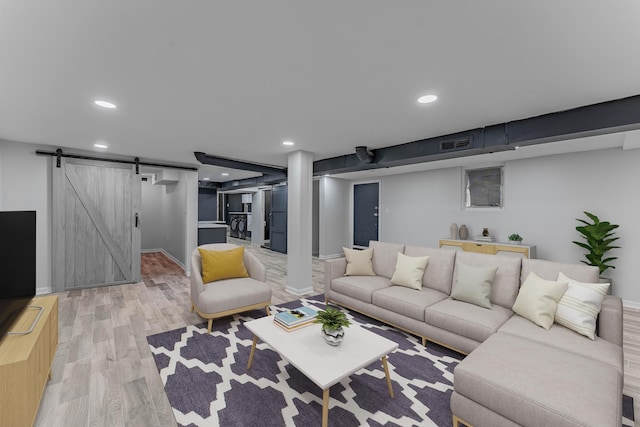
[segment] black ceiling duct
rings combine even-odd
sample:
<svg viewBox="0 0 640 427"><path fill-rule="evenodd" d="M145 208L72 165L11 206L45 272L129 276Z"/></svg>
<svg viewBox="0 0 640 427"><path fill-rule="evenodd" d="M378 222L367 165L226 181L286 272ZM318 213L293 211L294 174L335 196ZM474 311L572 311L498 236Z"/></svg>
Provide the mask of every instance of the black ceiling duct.
<svg viewBox="0 0 640 427"><path fill-rule="evenodd" d="M368 150L366 146L357 146L355 150L356 150L356 155L359 160L364 163L370 163L372 162L374 158L374 154L370 151Z"/></svg>

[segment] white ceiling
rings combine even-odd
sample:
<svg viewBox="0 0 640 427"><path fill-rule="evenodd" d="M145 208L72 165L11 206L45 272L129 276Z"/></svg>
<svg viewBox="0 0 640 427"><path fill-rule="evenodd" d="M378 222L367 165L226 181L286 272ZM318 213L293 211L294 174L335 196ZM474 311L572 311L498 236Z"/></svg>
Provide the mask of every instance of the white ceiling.
<svg viewBox="0 0 640 427"><path fill-rule="evenodd" d="M606 2L598 0L531 1L495 0L454 2L417 0L284 1L140 0L96 1L45 0L23 1L0 0L0 139L89 150L96 141L105 141L110 147L106 152L168 162L197 165L193 151L265 164L286 166L289 151L308 150L318 159L353 153L357 145L377 148L640 94L640 24L640 2L633 0ZM103 110L91 104L95 98L117 103L117 110ZM435 104L419 105L415 99L430 92L440 96ZM214 177L223 168L203 168ZM293 148L280 145L286 139L295 141Z"/></svg>

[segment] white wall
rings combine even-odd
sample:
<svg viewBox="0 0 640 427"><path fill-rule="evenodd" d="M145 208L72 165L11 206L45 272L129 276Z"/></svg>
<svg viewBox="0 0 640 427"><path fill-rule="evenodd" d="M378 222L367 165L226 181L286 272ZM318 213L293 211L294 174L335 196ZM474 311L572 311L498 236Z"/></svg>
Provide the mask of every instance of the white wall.
<svg viewBox="0 0 640 427"><path fill-rule="evenodd" d="M265 208L264 197L264 190L259 190L252 194L252 211L250 227L247 229L251 231L251 246L260 246L264 244L265 237L264 234L264 212Z"/></svg>
<svg viewBox="0 0 640 427"><path fill-rule="evenodd" d="M314 180L312 186L312 254L315 256L319 255L319 208L319 180Z"/></svg>
<svg viewBox="0 0 640 427"><path fill-rule="evenodd" d="M321 177L319 183L319 258L325 259L343 255L342 247L350 247L349 230L350 219L349 218L350 182L344 180L331 177Z"/></svg>
<svg viewBox="0 0 640 427"><path fill-rule="evenodd" d="M0 207L4 210L36 210L36 258L37 262L36 271L36 280L37 294L51 292L51 215L51 164L52 159L47 156L39 156L35 154L36 149L43 148L39 146L5 141L0 141L0 180L2 184L0 195Z"/></svg>
<svg viewBox="0 0 640 427"><path fill-rule="evenodd" d="M143 182L142 189L142 220L141 225L143 250L163 250L171 257L186 269L189 270L189 262L191 251L197 246L197 172L181 171L179 181L174 184L164 185L153 185L151 181Z"/></svg>
<svg viewBox="0 0 640 427"><path fill-rule="evenodd" d="M195 171L183 171L181 174L181 183L185 186L186 196L186 204L183 206L185 218L185 240L183 249L185 264L185 272L188 277L190 275L191 265L190 261L192 252L197 246L198 200L198 173Z"/></svg>
<svg viewBox="0 0 640 427"><path fill-rule="evenodd" d="M38 294L51 292L52 267L51 262L51 220L52 210L51 193L52 157L35 155L37 148L52 152L56 147L4 141L0 140L0 208L4 210L36 210L37 256L36 277ZM169 210L168 214L163 216L163 229L169 229L165 235L162 230L158 230L158 234L171 241L168 248L161 246L182 263L196 246L197 236L197 172L186 172L181 173L181 181L177 186L181 191L172 194L160 207L161 212L165 209ZM145 202L143 193L143 210Z"/></svg>
<svg viewBox="0 0 640 427"><path fill-rule="evenodd" d="M503 211L465 211L462 206L462 173L460 168L443 169L381 178L380 240L385 241L436 247L439 239L449 237L450 223L466 224L471 238L485 225L498 240L505 241L508 234L517 233L523 236L526 243L536 245L537 258L573 263L583 259L583 250L571 242L580 238L575 228L578 218L584 217L582 211L588 211L619 225L619 248L610 253L620 258L614 262L616 269L610 269L604 274L614 280L613 292L624 299L626 303L640 302L640 288L637 284L638 269L635 265L640 256L640 192L635 188L640 181L640 150L627 150L611 149L517 160L505 163L505 203Z"/></svg>
<svg viewBox="0 0 640 427"><path fill-rule="evenodd" d="M141 196L142 201L140 226L141 230L141 247L143 251L156 250L161 250L163 246L162 232L163 220L162 201L164 193L164 186L158 185L153 185L151 179L147 181L142 181Z"/></svg>

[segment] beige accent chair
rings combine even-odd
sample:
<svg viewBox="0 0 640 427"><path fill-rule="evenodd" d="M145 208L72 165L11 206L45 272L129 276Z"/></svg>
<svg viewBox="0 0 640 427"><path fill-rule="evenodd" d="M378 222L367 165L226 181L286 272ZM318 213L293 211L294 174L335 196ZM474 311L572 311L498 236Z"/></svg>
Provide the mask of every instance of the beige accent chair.
<svg viewBox="0 0 640 427"><path fill-rule="evenodd" d="M272 292L270 286L266 284L266 270L264 265L259 261L257 257L247 250L244 251L244 261L249 277L241 278L226 279L204 284L202 278L202 266L200 254L197 247L192 253L191 262L191 291L192 313L194 309L202 317L208 320L208 332L211 333L213 319L251 310L264 308L269 316ZM201 249L221 251L235 249L238 245L226 243L201 245Z"/></svg>

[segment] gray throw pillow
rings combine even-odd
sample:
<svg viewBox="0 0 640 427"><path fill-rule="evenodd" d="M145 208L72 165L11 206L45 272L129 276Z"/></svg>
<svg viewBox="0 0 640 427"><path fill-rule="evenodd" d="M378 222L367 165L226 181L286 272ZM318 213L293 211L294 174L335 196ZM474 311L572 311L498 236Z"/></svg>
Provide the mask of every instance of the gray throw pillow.
<svg viewBox="0 0 640 427"><path fill-rule="evenodd" d="M457 276L450 296L454 299L466 302L486 308L491 309L490 297L491 291L491 287L498 267L473 267L458 262L456 265Z"/></svg>

